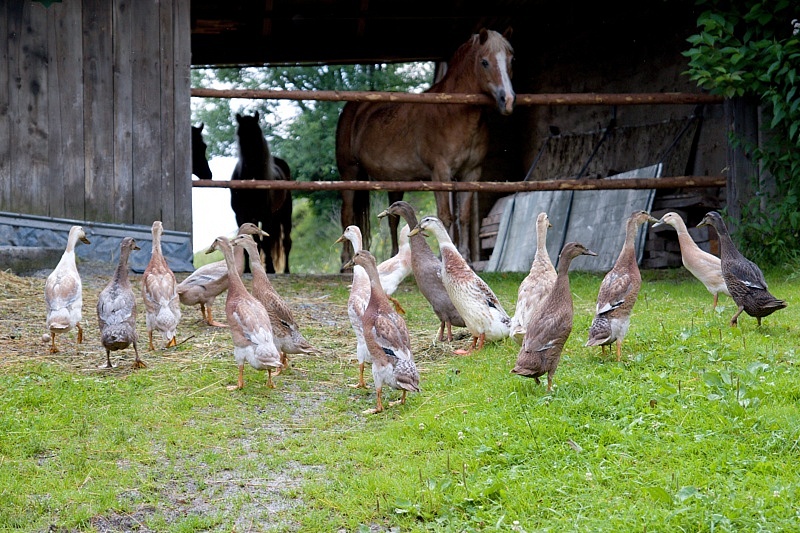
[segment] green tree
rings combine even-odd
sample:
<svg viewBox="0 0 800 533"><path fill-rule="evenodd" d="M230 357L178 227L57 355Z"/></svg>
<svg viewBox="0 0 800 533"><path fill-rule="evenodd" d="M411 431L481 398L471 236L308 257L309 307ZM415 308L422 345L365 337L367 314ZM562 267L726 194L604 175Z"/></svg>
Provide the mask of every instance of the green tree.
<svg viewBox="0 0 800 533"><path fill-rule="evenodd" d="M702 87L727 97L757 97L766 115L772 117L767 141L758 146L748 145L740 139L731 139L751 152L757 162L774 177L777 191L768 203L770 207L768 212L762 211L760 199L754 198L743 212L739 242L746 253L766 263L780 263L794 258L800 248L800 90L800 37L796 18L800 18L796 2L788 0L702 0L697 3L707 8L698 18L699 32L688 39L692 47L684 53L689 59L689 75Z"/></svg>

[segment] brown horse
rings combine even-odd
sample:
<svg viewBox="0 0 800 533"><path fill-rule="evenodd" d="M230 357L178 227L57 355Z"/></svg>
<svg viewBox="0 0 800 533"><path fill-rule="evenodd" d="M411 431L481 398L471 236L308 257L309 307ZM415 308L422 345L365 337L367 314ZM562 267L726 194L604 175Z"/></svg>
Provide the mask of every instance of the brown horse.
<svg viewBox="0 0 800 533"><path fill-rule="evenodd" d="M237 226L249 221L259 226L270 235L259 242L259 250L268 273L276 273L276 268L281 268L284 273L290 273L288 257L291 249L291 238L292 196L290 190L231 189L231 206L236 216ZM292 180L291 171L285 160L273 156L259 124L259 112L252 116L236 115L239 159L232 175L232 180Z"/></svg>
<svg viewBox="0 0 800 533"><path fill-rule="evenodd" d="M203 138L202 133L204 126L202 122L199 127L191 126L191 133L192 165L192 174L196 175L199 179L212 179L212 173L209 166L206 154L207 146Z"/></svg>
<svg viewBox="0 0 800 533"><path fill-rule="evenodd" d="M481 106L462 104L439 105L379 102L348 102L344 107L337 126L336 139L337 164L342 180L412 181L417 180L448 182L452 180L473 182L480 180L482 164L488 149L489 138L486 117L487 109ZM449 62L445 76L425 92L434 93L483 93L493 98L500 113L507 116L514 110L515 94L510 81L513 50L506 37L494 31L483 29L459 47ZM449 192L436 192L438 216L450 230L454 242L465 257L469 258L469 226L471 193L456 193L455 198L455 213L451 212ZM369 193L365 191L343 191L342 196L341 224L343 228L353 224L360 227L364 236L364 249L369 247ZM393 254L397 251L397 217L390 217ZM389 192L389 203L402 200L403 192ZM342 261L350 260L351 249L344 247Z"/></svg>

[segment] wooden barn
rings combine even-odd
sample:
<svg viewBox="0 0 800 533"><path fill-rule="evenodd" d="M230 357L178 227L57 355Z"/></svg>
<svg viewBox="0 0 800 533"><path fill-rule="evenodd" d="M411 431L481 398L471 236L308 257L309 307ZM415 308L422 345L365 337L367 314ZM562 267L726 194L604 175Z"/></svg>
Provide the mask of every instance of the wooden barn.
<svg viewBox="0 0 800 533"><path fill-rule="evenodd" d="M515 52L514 83L516 93L699 93L685 74L687 37L695 31L697 12L693 1L590 3L551 2L542 0L355 2L280 0L1 0L0 5L0 117L0 245L64 247L68 225L81 222L106 246L79 247L77 251L111 261L121 230L147 240L151 221L161 220L166 230L164 243L174 269L191 269L190 72L191 66L315 64L425 60L445 61L465 38L482 27L501 30L512 26ZM484 169L483 181L543 180L574 177L598 178L656 163L664 163L663 176L727 176L728 188L670 190L660 191L652 208L679 209L691 219L703 210L726 203L735 215L739 197L747 197L752 164L728 148L727 131L755 115L753 108L726 104L564 105L518 106L512 116L492 118L492 149ZM486 247L483 261L492 250L490 213L501 195L482 194L475 219L486 220L482 233Z"/></svg>

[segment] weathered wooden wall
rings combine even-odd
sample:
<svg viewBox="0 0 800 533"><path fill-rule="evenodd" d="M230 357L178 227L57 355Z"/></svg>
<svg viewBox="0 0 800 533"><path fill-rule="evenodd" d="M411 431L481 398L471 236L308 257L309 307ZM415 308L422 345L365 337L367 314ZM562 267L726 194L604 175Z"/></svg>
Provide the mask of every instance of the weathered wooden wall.
<svg viewBox="0 0 800 533"><path fill-rule="evenodd" d="M191 233L190 82L190 0L65 0L47 7L30 0L0 0L0 195L0 211L109 223L149 225L158 218L167 229Z"/></svg>

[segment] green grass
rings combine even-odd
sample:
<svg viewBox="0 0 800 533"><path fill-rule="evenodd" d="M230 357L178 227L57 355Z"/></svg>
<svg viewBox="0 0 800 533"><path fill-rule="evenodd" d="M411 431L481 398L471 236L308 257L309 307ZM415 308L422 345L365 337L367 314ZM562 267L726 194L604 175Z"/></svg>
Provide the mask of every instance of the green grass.
<svg viewBox="0 0 800 533"><path fill-rule="evenodd" d="M344 314L347 280L298 276L275 279L279 290L298 305L323 301L338 319L314 309L304 333L326 351L324 357L295 357L292 373L276 378L277 389L264 389L264 376L247 368L245 390L231 393L224 388L235 380L229 334L198 327L194 338L159 357L144 351L147 370L108 373L74 370L50 358L0 367L0 528L35 532L51 527L96 531L101 520L134 518L156 531L274 530L279 531L365 531L395 527L405 531L789 531L800 521L800 427L798 361L800 326L794 316L800 282L784 272L767 272L772 292L790 302L788 308L766 318L760 330L751 317L741 316L738 329L727 326L735 305L723 295L717 312L711 311L711 296L685 271L647 272L620 363L584 345L601 276L572 273L576 320L550 394L530 380L509 373L519 348L508 339L467 357L449 355L454 346L432 342L438 323L411 280L396 295L404 304L420 371L422 392L379 415L364 416L361 411L375 405L374 391L354 391L355 367L348 359L354 341ZM511 313L522 274L484 274ZM196 311L185 308L182 326L195 320Z"/></svg>

